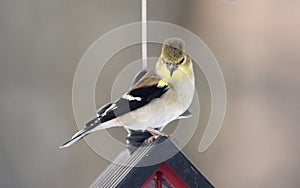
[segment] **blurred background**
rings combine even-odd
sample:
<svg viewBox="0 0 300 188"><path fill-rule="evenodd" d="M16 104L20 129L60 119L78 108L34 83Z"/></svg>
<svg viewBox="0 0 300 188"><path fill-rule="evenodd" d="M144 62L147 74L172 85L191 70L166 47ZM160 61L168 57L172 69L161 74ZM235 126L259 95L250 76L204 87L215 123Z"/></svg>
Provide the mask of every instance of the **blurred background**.
<svg viewBox="0 0 300 188"><path fill-rule="evenodd" d="M193 137L183 151L210 181L217 187L228 188L278 187L295 188L300 187L300 148L299 144L300 128L299 124L300 116L300 79L299 75L300 63L300 0L234 0L230 1L220 0L148 0L148 19L173 23L182 26L198 35L208 46L216 57L222 69L227 87L228 97L227 111L222 129L213 145L203 153L198 153L198 146L209 116L209 94L206 88L199 96L201 103L201 114L198 128ZM93 42L107 32L122 25L140 21L141 5L139 0L118 1L114 0L88 0L84 1L74 0L22 0L0 0L0 121L1 125L0 138L0 187L88 187L110 162L100 157L83 141L66 150L59 150L58 146L71 136L77 129L72 110L72 83L76 68L82 55ZM108 70L115 70L141 58L140 46L133 46L113 58ZM97 106L101 106L110 100L111 93L105 92L105 88L111 89L114 75L101 75L109 81L97 83ZM126 134L121 128L110 130L120 141L124 141ZM201 74L201 70L197 70L197 88L206 87ZM158 56L160 46L150 45L149 54Z"/></svg>

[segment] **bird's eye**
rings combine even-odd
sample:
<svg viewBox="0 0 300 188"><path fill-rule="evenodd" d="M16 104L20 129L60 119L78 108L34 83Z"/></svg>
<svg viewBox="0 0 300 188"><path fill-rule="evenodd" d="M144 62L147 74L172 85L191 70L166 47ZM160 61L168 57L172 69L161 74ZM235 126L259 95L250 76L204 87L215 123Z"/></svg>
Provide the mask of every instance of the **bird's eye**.
<svg viewBox="0 0 300 188"><path fill-rule="evenodd" d="M182 64L185 60L185 56L184 58L182 58L178 64Z"/></svg>

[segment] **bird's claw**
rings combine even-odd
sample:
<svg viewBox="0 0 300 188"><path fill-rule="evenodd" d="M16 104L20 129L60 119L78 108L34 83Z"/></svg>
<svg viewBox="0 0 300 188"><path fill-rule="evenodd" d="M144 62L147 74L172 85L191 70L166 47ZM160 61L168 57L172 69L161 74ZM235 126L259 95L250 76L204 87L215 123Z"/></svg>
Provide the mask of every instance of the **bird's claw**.
<svg viewBox="0 0 300 188"><path fill-rule="evenodd" d="M160 135L154 135L144 140L144 144L148 145L149 144L156 140L159 136Z"/></svg>
<svg viewBox="0 0 300 188"><path fill-rule="evenodd" d="M168 135L158 130L151 128L149 128L146 130L152 134L152 136L148 138L144 141L144 144L149 144L156 140L159 136L167 137L170 140L177 146L178 146L178 142L172 135Z"/></svg>

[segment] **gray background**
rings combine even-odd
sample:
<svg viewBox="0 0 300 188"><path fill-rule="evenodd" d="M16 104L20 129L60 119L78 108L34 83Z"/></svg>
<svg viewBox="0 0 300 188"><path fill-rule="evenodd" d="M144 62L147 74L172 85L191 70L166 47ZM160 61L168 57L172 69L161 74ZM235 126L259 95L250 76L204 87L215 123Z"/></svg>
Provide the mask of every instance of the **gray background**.
<svg viewBox="0 0 300 188"><path fill-rule="evenodd" d="M173 23L189 29L203 39L219 61L227 84L228 104L223 127L214 144L204 154L197 151L209 114L208 93L201 71L197 70L197 89L203 87L200 120L197 131L183 151L216 187L228 188L237 187L282 187L293 188L300 187L299 109L300 103L298 98L300 90L299 68L300 26L300 0L246 0L234 1L212 0L185 1L173 0L151 0L148 4L148 19ZM0 120L1 124L0 139L0 187L87 187L109 163L93 152L83 140L67 150L59 150L58 146L68 138L77 130L72 111L72 82L76 67L82 55L93 42L105 33L123 24L140 21L140 0L117 1L113 0L99 1L85 0L40 0L0 0ZM108 70L117 70L140 57L140 45L129 48L112 59ZM110 100L110 90L115 74L103 74L104 82L100 77L97 86L97 106L103 105ZM122 142L126 134L123 130L114 128L109 132ZM150 45L149 54L156 57L160 50L158 45Z"/></svg>

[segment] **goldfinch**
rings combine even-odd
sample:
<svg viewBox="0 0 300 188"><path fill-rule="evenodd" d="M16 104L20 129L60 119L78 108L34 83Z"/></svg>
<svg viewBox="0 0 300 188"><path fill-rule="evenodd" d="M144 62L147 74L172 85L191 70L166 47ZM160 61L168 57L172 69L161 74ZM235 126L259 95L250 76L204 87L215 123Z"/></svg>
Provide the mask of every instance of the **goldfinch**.
<svg viewBox="0 0 300 188"><path fill-rule="evenodd" d="M165 134L155 128L162 128L175 119L183 118L190 115L188 110L193 98L195 87L192 60L186 52L183 40L176 38L168 38L163 44L161 54L154 68L146 73L135 85L118 100L114 102L101 107L97 113L97 117L88 122L84 128L76 133L72 138L59 148L64 148L68 147L89 134L95 131L106 129L112 127L118 127L122 126L127 129L143 131L148 131L154 136L149 140L153 140L159 136L166 136Z"/></svg>

